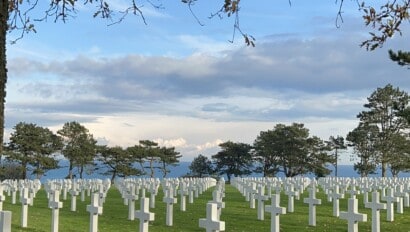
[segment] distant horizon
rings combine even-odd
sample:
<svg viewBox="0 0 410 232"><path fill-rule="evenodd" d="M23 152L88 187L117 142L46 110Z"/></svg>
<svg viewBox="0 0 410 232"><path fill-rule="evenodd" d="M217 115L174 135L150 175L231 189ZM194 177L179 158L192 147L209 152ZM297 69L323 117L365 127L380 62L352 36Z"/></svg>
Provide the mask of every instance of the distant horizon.
<svg viewBox="0 0 410 232"><path fill-rule="evenodd" d="M169 167L171 171L167 176L167 178L177 178L189 173L189 166L192 162L185 161L181 161L178 166L173 167ZM67 176L68 172L68 166L63 165L61 168L48 171L45 176L40 179L42 183L48 179L63 179ZM338 177L361 177L358 173L353 170L353 165L341 164L338 167ZM99 179L110 179L112 176L106 176L99 173L94 173L90 175L84 174L84 179L98 178ZM154 169L156 175L154 178L162 179L162 176L158 169ZM398 177L410 177L410 172L405 173L401 172ZM253 173L247 177L262 177L262 173ZM382 177L378 168L378 173L369 175L369 177ZM141 176L135 176L130 178L149 178L148 174ZM327 176L334 176L334 172L335 170L333 165L330 165L332 173ZM280 171L276 177L285 177L284 173ZM304 176L313 178L315 176L311 174L306 174L302 176ZM391 177L391 173L388 169L387 177ZM35 177L34 175L29 177ZM224 178L226 177L224 174Z"/></svg>

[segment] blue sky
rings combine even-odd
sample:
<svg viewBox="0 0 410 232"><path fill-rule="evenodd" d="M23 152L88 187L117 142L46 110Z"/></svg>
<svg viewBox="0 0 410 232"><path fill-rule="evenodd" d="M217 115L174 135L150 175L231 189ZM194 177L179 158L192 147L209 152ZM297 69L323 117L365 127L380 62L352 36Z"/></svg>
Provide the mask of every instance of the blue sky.
<svg viewBox="0 0 410 232"><path fill-rule="evenodd" d="M343 16L344 22L338 29L335 24L338 5L333 1L315 0L311 1L295 0L290 7L288 1L242 1L240 22L243 30L256 38L256 48L246 47L239 35L231 44L233 18L208 19L209 15L217 10L222 0L200 1L191 8L204 26L200 26L185 5L176 1L163 1L163 9L154 9L146 1L141 1L147 25L137 16L130 15L120 24L107 26L110 22L92 17L94 6L79 6L77 16L64 23L54 23L52 19L36 24L37 33L28 34L16 44L7 46L9 77L7 88L6 117L6 138L12 131L12 126L21 121L34 123L57 131L66 122L75 120L85 125L101 144L131 146L144 139L155 140L163 146L174 146L183 156L183 160L188 161L199 154L212 155L218 151L218 144L228 140L239 142L252 143L259 133L273 128L278 123L304 123L311 133L325 139L332 135L345 135L357 125L356 115L362 110L368 96L376 89L389 83L406 91L410 90L410 71L389 61L387 54L388 48L410 50L406 37L410 31L407 23L403 29L403 37L395 37L377 51L369 52L358 46L366 38L370 29L364 27L360 14L354 1L346 1ZM110 1L115 10L128 5L126 0ZM342 162L349 162L347 153ZM17 34L10 34L8 38L13 39ZM42 14L39 7L37 14Z"/></svg>

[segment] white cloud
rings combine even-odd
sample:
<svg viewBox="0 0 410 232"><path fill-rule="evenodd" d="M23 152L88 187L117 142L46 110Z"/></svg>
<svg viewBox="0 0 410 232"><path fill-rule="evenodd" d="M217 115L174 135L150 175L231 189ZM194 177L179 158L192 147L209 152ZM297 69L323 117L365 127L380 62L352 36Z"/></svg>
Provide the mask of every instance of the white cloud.
<svg viewBox="0 0 410 232"><path fill-rule="evenodd" d="M187 147L187 142L184 138L168 139L158 138L153 140L154 142L158 143L159 146L170 147L175 147L177 149Z"/></svg>

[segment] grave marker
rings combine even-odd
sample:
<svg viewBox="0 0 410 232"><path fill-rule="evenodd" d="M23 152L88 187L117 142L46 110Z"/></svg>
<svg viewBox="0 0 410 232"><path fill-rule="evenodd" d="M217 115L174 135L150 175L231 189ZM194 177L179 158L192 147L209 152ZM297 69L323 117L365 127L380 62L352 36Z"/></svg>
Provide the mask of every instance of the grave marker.
<svg viewBox="0 0 410 232"><path fill-rule="evenodd" d="M271 232L279 232L280 225L279 222L280 222L279 218L280 214L286 214L286 208L282 207L279 206L279 195L277 194L272 194L271 197L271 205L265 207L265 211L271 213Z"/></svg>
<svg viewBox="0 0 410 232"><path fill-rule="evenodd" d="M367 215L365 214L358 213L358 200L355 198L349 198L348 201L348 211L346 212L340 212L340 218L348 221L348 232L358 232L358 222L366 222L367 220Z"/></svg>
<svg viewBox="0 0 410 232"><path fill-rule="evenodd" d="M321 203L321 199L317 199L316 196L316 183L314 179L311 184L311 186L308 191L309 191L309 198L305 198L303 202L309 204L309 225L312 226L316 226L316 205L320 205Z"/></svg>
<svg viewBox="0 0 410 232"><path fill-rule="evenodd" d="M199 219L199 227L201 228L205 228L206 230L206 232L212 232L225 231L225 222L223 221L219 221L217 218L217 204L211 203L207 203L206 210L206 218Z"/></svg>
<svg viewBox="0 0 410 232"><path fill-rule="evenodd" d="M137 210L135 213L135 217L139 219L140 220L139 229L140 232L148 232L149 221L154 221L155 215L154 213L149 212L149 198L142 197L140 201L140 210Z"/></svg>
<svg viewBox="0 0 410 232"><path fill-rule="evenodd" d="M97 232L98 230L98 215L101 215L103 211L102 207L100 206L99 205L99 197L98 193L93 193L91 196L91 205L87 205L86 209L90 214L90 232Z"/></svg>
<svg viewBox="0 0 410 232"><path fill-rule="evenodd" d="M51 194L52 194L51 199L48 206L52 209L52 216L51 231L54 232L58 232L59 222L59 209L63 207L63 203L59 201L60 193L58 190L54 190Z"/></svg>
<svg viewBox="0 0 410 232"><path fill-rule="evenodd" d="M372 232L380 232L380 210L382 209L386 209L386 204L384 203L380 203L380 195L378 191L373 191L372 194L372 202L367 202L365 205L366 208L370 208L372 211Z"/></svg>

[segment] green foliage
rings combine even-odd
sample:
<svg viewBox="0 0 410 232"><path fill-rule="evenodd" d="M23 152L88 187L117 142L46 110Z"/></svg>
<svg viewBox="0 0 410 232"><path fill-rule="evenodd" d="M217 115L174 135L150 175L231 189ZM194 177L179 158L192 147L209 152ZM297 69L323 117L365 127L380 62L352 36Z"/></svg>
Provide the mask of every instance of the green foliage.
<svg viewBox="0 0 410 232"><path fill-rule="evenodd" d="M273 177L279 172L281 163L279 157L275 151L276 141L277 143L276 136L276 132L273 130L269 130L267 131L261 131L257 137L254 142L254 150L253 154L256 161L260 164L255 171L263 173L263 177Z"/></svg>
<svg viewBox="0 0 410 232"><path fill-rule="evenodd" d="M99 149L100 157L100 161L102 161L104 165L108 166L108 170L102 174L107 175L111 175L112 182L117 177L123 177L138 176L142 174L141 170L140 170L133 165L135 161L134 157L125 149L121 147L117 146L113 147L101 146Z"/></svg>
<svg viewBox="0 0 410 232"><path fill-rule="evenodd" d="M243 143L236 143L229 141L218 145L223 149L216 154L211 157L215 160L216 167L216 171L222 175L226 174L229 182L232 175L236 177L238 176L247 175L251 174L253 160L252 156L250 152L251 150L251 146L247 144Z"/></svg>
<svg viewBox="0 0 410 232"><path fill-rule="evenodd" d="M328 148L321 139L315 136L309 138L309 130L302 124L294 123L289 126L282 124L277 124L273 130L262 131L255 141L254 146L254 152L256 160L262 165L264 176L273 176L279 171L283 171L287 177L292 177L310 172L314 173L318 176L323 176L330 173L326 166L329 163L334 163L333 157L327 154L328 152Z"/></svg>
<svg viewBox="0 0 410 232"><path fill-rule="evenodd" d="M154 168L159 168L154 165L160 161L161 152L160 154L160 148L158 147L158 143L148 140L142 140L140 141L139 142L139 146L141 147L143 154L144 159L148 162L149 166L146 168L149 168L150 172L150 177L153 178L155 174Z"/></svg>
<svg viewBox="0 0 410 232"><path fill-rule="evenodd" d="M54 153L61 149L62 145L61 138L51 132L48 128L44 128L36 125L36 124L20 122L14 127L14 131L11 135L7 148L7 159L17 162L21 165L22 169L21 178L27 178L27 170L29 165L33 168L32 173L36 175L38 179L48 170L57 168L58 164L57 160L54 158L53 153Z"/></svg>
<svg viewBox="0 0 410 232"><path fill-rule="evenodd" d="M344 141L344 137L338 135L337 137L331 136L329 137L329 141L326 142L330 150L330 151L334 151L334 160L335 172L335 176L338 176L338 168L339 152L341 150L346 150L347 148Z"/></svg>
<svg viewBox="0 0 410 232"><path fill-rule="evenodd" d="M360 130L368 128L371 129L372 137L375 141L372 141L377 156L376 158L377 162L381 164L382 172L382 177L386 176L387 167L397 155L394 154L395 138L409 128L408 118L403 117L408 110L408 106L410 98L406 92L402 91L398 88L394 88L390 83L383 88L379 88L372 93L364 107L368 109L367 111L363 111L357 116L360 120L359 127L363 127Z"/></svg>
<svg viewBox="0 0 410 232"><path fill-rule="evenodd" d="M176 166L179 162L179 158L183 157L181 156L179 152L175 151L175 147L165 148L167 147L161 147L160 150L160 162L159 160L160 166L160 170L163 174L163 176L161 177L165 178L170 171L168 168L169 165L174 166Z"/></svg>
<svg viewBox="0 0 410 232"><path fill-rule="evenodd" d="M334 164L335 162L335 156L329 154L330 148L330 147L325 144L325 142L318 137L317 136L313 136L307 140L308 149L309 153L309 160L307 164L305 164L309 167L308 169L317 177L324 177L330 174L332 172L327 167L328 164Z"/></svg>
<svg viewBox="0 0 410 232"><path fill-rule="evenodd" d="M378 130L377 126L361 123L353 131L349 132L346 138L349 146L353 147L354 151L359 157L359 161L354 164L354 170L358 172L362 177L366 177L370 174L375 174L376 166L378 162L378 152L376 148L377 146L377 142Z"/></svg>
<svg viewBox="0 0 410 232"><path fill-rule="evenodd" d="M389 55L391 60L398 63L401 66L408 66L409 70L410 68L410 52L407 52L399 50L400 51L395 52L391 50L389 50Z"/></svg>
<svg viewBox="0 0 410 232"><path fill-rule="evenodd" d="M79 177L82 178L84 170L87 165L94 165L94 159L96 156L97 148L96 144L97 142L89 132L88 129L82 126L79 122L72 121L64 124L62 129L57 132L63 138L64 146L62 150L62 153L69 162L69 169L68 178L73 179L73 171L74 167L78 167Z"/></svg>
<svg viewBox="0 0 410 232"><path fill-rule="evenodd" d="M214 171L213 169L211 160L201 154L194 158L189 167L190 172L189 174L190 176L202 178L202 177L211 175Z"/></svg>
<svg viewBox="0 0 410 232"><path fill-rule="evenodd" d="M22 168L23 167L19 164L15 162L12 162L5 160L1 163L0 168L0 181L2 181L8 179L17 179L21 178Z"/></svg>

